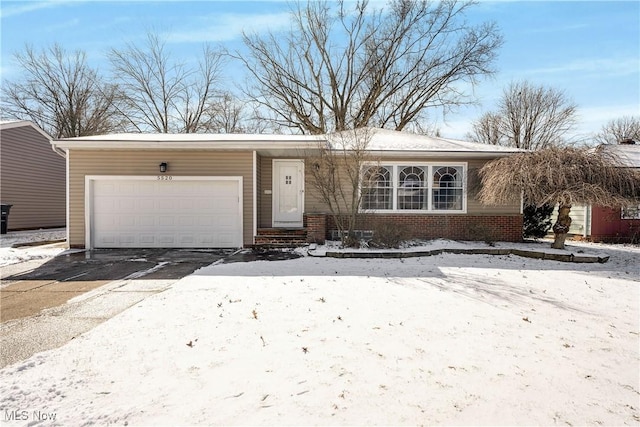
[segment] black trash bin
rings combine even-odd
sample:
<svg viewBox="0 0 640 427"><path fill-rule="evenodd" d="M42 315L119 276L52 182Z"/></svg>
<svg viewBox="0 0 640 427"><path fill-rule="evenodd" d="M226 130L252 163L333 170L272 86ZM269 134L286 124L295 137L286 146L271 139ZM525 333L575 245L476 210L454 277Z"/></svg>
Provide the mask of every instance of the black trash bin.
<svg viewBox="0 0 640 427"><path fill-rule="evenodd" d="M8 225L8 218L10 210L13 205L9 204L0 204L0 222L1 220L0 227L0 234L5 234L7 233Z"/></svg>

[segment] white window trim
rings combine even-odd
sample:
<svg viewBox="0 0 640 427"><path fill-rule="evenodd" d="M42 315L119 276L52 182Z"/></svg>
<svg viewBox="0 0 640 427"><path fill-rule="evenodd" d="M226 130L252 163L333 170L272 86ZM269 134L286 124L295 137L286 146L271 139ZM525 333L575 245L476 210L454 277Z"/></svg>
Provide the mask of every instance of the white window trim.
<svg viewBox="0 0 640 427"><path fill-rule="evenodd" d="M386 162L383 161L375 163L363 163L361 173L370 167L391 167L392 191L392 209L363 209L361 205L358 211L362 213L385 214L432 214L436 215L459 214L467 214L467 208L468 184L467 180L468 174L468 162L428 162L430 163L408 161L404 162ZM462 210L433 210L433 174L434 168L440 167L458 167L462 168L463 177L462 188ZM398 209L398 202L397 198L400 167L412 167L427 167L427 185L428 205L428 209ZM360 188L360 199L362 205L362 188Z"/></svg>

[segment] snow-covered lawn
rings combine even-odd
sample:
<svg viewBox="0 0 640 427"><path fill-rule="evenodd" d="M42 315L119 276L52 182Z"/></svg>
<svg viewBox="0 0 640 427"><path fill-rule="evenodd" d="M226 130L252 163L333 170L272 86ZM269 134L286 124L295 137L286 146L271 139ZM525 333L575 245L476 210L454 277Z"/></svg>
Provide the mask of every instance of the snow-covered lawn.
<svg viewBox="0 0 640 427"><path fill-rule="evenodd" d="M219 264L203 268L58 349L42 353L0 371L0 416L5 422L8 414L26 414L29 423L44 413L61 425L363 425L480 424L537 425L640 425L640 360L639 355L640 247L584 245L585 251L594 250L612 255L606 264L575 264L507 256L449 254L400 260L304 258L286 261Z"/></svg>

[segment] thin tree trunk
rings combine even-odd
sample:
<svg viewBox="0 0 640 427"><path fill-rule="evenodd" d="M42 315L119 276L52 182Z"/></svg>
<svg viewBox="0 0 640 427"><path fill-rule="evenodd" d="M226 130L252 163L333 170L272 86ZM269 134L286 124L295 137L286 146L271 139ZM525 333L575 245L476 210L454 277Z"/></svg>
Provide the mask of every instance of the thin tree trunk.
<svg viewBox="0 0 640 427"><path fill-rule="evenodd" d="M573 219L569 216L571 205L561 205L559 207L557 220L553 227L553 231L555 234L555 238L551 248L558 249L565 249L565 241Z"/></svg>

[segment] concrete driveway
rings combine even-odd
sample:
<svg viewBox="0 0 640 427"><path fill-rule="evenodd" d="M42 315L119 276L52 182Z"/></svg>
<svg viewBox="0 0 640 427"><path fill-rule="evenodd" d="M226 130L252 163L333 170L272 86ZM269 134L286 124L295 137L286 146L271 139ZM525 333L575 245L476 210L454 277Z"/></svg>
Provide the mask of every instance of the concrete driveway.
<svg viewBox="0 0 640 427"><path fill-rule="evenodd" d="M29 357L35 353L60 346L155 293L161 292L183 277L202 267L216 262L242 260L244 255L233 250L140 249L83 251L61 255L44 262L30 261L3 267L2 284L0 291L1 304L0 317L0 368Z"/></svg>

